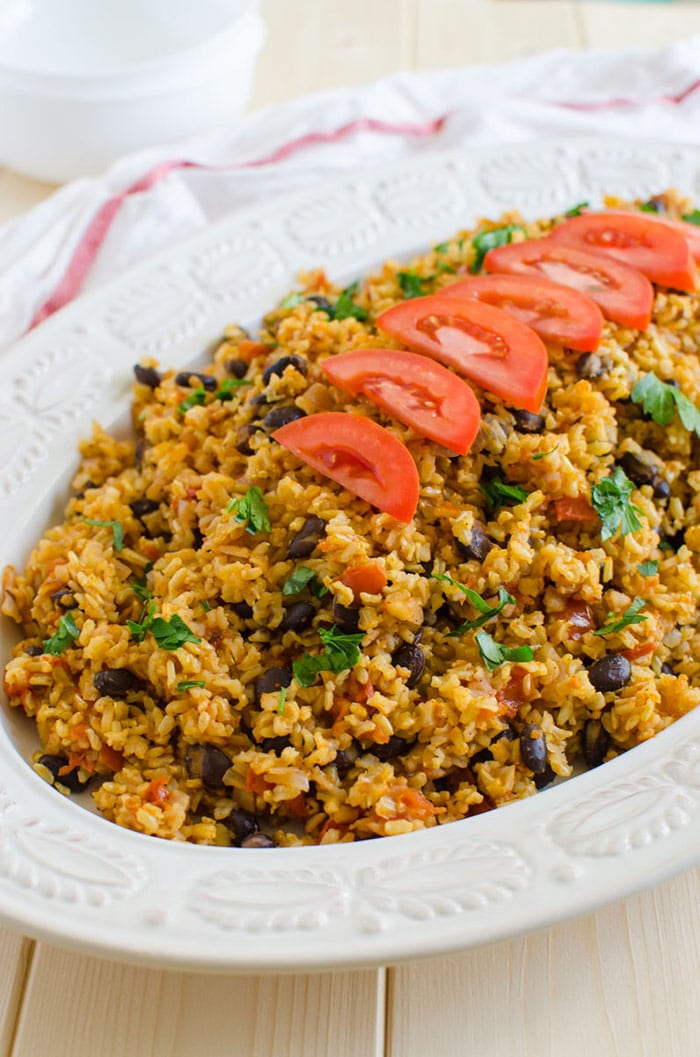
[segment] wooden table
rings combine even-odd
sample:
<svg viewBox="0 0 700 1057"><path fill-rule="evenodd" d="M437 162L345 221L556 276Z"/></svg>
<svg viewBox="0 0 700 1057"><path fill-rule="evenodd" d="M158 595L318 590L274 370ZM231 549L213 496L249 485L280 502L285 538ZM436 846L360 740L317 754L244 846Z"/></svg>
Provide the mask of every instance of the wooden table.
<svg viewBox="0 0 700 1057"><path fill-rule="evenodd" d="M280 1057L462 1057L696 1057L700 1052L700 933L694 917L700 900L700 868L644 894L562 926L477 951L385 969L290 976L210 977L142 969L71 954L0 929L0 1057ZM700 31L700 4L566 3L558 0L297 0L262 0L269 38L258 70L253 108L297 94L370 80L397 70L500 61L556 46L659 46ZM0 169L0 221L21 212L50 194L51 187Z"/></svg>

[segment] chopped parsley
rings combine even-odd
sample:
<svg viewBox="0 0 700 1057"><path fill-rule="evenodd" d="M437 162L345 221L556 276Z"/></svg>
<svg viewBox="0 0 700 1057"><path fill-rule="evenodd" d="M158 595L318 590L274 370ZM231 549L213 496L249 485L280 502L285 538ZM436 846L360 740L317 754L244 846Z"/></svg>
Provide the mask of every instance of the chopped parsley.
<svg viewBox="0 0 700 1057"><path fill-rule="evenodd" d="M534 654L532 648L526 645L514 648L506 647L498 643L486 632L481 631L476 634L476 640L482 660L488 671L492 671L505 662L527 662L534 660Z"/></svg>
<svg viewBox="0 0 700 1057"><path fill-rule="evenodd" d="M444 254L448 251L449 247L449 242L445 241L447 242L442 242L438 244L433 247L434 251L439 254Z"/></svg>
<svg viewBox="0 0 700 1057"><path fill-rule="evenodd" d="M235 520L240 523L246 522L246 531L253 535L259 531L270 532L271 528L269 513L261 488L252 485L243 496L233 500L227 506L227 511L235 513Z"/></svg>
<svg viewBox="0 0 700 1057"><path fill-rule="evenodd" d="M700 226L700 210L696 209L690 213L682 214L682 219L687 222L695 225Z"/></svg>
<svg viewBox="0 0 700 1057"><path fill-rule="evenodd" d="M294 292L285 297L279 304L280 307L286 309L293 309L306 300L300 292Z"/></svg>
<svg viewBox="0 0 700 1057"><path fill-rule="evenodd" d="M316 571L307 567L302 565L295 569L285 581L282 588L282 594L285 596L295 595L301 592L305 587L310 586L317 576Z"/></svg>
<svg viewBox="0 0 700 1057"><path fill-rule="evenodd" d="M79 637L79 630L76 626L73 617L73 613L70 612L65 614L59 619L56 632L49 638L43 642L43 650L45 654L56 656L60 655L73 642Z"/></svg>
<svg viewBox="0 0 700 1057"><path fill-rule="evenodd" d="M335 304L329 311L330 318L338 321L350 318L354 318L360 321L367 319L367 311L356 303L354 299L358 293L359 287L359 281L355 281L343 290Z"/></svg>
<svg viewBox="0 0 700 1057"><path fill-rule="evenodd" d="M160 648L169 651L174 651L188 642L198 643L202 640L192 632L179 615L175 614L168 620L161 617L157 617L151 621L149 628Z"/></svg>
<svg viewBox="0 0 700 1057"><path fill-rule="evenodd" d="M602 523L601 532L601 539L606 540L616 535L618 531L623 536L634 532L641 528L640 517L644 512L632 503L630 498L635 486L620 467L616 467L610 476L603 479L592 488L592 504Z"/></svg>
<svg viewBox="0 0 700 1057"><path fill-rule="evenodd" d="M649 560L641 563L637 565L637 569L642 576L648 577L656 575L658 572L658 560Z"/></svg>
<svg viewBox="0 0 700 1057"><path fill-rule="evenodd" d="M652 213L659 213L660 211L658 204L655 200L652 199L647 202L643 203L639 206L639 210L643 212Z"/></svg>
<svg viewBox="0 0 700 1057"><path fill-rule="evenodd" d="M130 581L129 584L138 598L144 603L150 601L153 597L153 593L147 586L145 577L140 581Z"/></svg>
<svg viewBox="0 0 700 1057"><path fill-rule="evenodd" d="M198 386L192 391L190 395L181 402L178 406L178 411L180 415L184 415L193 407L197 405L203 405L206 397L206 389L202 386Z"/></svg>
<svg viewBox="0 0 700 1057"><path fill-rule="evenodd" d="M649 618L645 615L640 615L640 610L646 605L646 601L642 598L636 597L619 619L612 619L616 615L612 612L608 612L607 617L608 622L602 627L594 632L595 635L602 636L618 633L628 626L641 623Z"/></svg>
<svg viewBox="0 0 700 1057"><path fill-rule="evenodd" d="M538 461L554 453L558 449L560 442L558 442L554 447L547 451L538 453L532 456L533 461Z"/></svg>
<svg viewBox="0 0 700 1057"><path fill-rule="evenodd" d="M480 486L483 493L486 497L494 513L498 511L508 501L518 503L522 503L528 498L529 492L519 486L514 485L510 485L498 478L493 478Z"/></svg>
<svg viewBox="0 0 700 1057"><path fill-rule="evenodd" d="M280 689L280 693L278 705L278 714L282 715L284 712L284 707L286 699L287 691L288 690L287 686L282 686Z"/></svg>
<svg viewBox="0 0 700 1057"><path fill-rule="evenodd" d="M145 604L142 610L139 621L127 620L127 625L133 639L137 642L141 642L152 625L155 615L156 605L155 601L150 601Z"/></svg>
<svg viewBox="0 0 700 1057"><path fill-rule="evenodd" d="M199 601L199 603L205 613L209 613L211 609L211 605L209 601L205 599Z"/></svg>
<svg viewBox="0 0 700 1057"><path fill-rule="evenodd" d="M243 378L230 378L222 381L220 386L215 394L215 398L223 402L233 399L234 391L242 387L249 386L253 384L252 380Z"/></svg>
<svg viewBox="0 0 700 1057"><path fill-rule="evenodd" d="M664 426L669 424L676 409L683 426L690 432L694 432L700 438L700 411L687 396L673 386L660 380L654 372L649 372L638 381L631 392L631 398L636 404L641 404L644 411L659 425Z"/></svg>
<svg viewBox="0 0 700 1057"><path fill-rule="evenodd" d="M447 637L455 637L467 631L478 629L491 619L500 613L507 605L515 603L515 599L502 587L498 589L498 603L495 607L488 604L479 594L445 574L433 574L431 578L448 583L460 590L481 615L474 620L465 622L449 633Z"/></svg>
<svg viewBox="0 0 700 1057"><path fill-rule="evenodd" d="M119 521L109 520L103 520L83 518L84 523L91 526L104 527L108 527L112 529L113 542L114 550L118 553L123 550L124 536L123 527Z"/></svg>
<svg viewBox="0 0 700 1057"><path fill-rule="evenodd" d="M563 215L568 218L572 218L580 215L585 209L589 207L590 203L587 201L583 201L568 209Z"/></svg>
<svg viewBox="0 0 700 1057"><path fill-rule="evenodd" d="M398 271L397 278L403 294L406 299L411 299L425 295L425 285L433 280L434 276L430 276L423 278L410 271Z"/></svg>
<svg viewBox="0 0 700 1057"><path fill-rule="evenodd" d="M337 673L353 668L360 658L359 646L364 636L363 632L348 634L340 633L334 625L331 629L319 629L319 635L325 648L323 653L316 655L305 654L293 663L293 675L301 687L312 686L319 672L326 671Z"/></svg>
<svg viewBox="0 0 700 1057"><path fill-rule="evenodd" d="M205 688L206 684L205 680L185 680L177 683L177 691L182 692L194 688Z"/></svg>
<svg viewBox="0 0 700 1057"><path fill-rule="evenodd" d="M470 267L470 273L475 274L481 271L484 259L489 250L509 244L514 233L519 231L524 232L522 225L514 224L477 233L471 241L475 252L474 259Z"/></svg>

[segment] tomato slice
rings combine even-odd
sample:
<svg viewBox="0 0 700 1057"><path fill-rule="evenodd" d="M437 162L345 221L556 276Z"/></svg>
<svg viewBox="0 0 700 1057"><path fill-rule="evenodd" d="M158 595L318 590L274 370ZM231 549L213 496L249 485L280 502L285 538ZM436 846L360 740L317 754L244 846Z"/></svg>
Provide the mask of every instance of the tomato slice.
<svg viewBox="0 0 700 1057"><path fill-rule="evenodd" d="M371 420L354 414L339 412L323 412L292 421L272 433L272 437L314 469L335 481L372 505L407 523L413 518L418 502L420 485L416 464L406 447L389 431Z"/></svg>
<svg viewBox="0 0 700 1057"><path fill-rule="evenodd" d="M521 275L479 275L452 284L442 289L441 294L472 298L506 311L531 327L544 341L582 351L596 351L600 342L603 324L603 315L592 299L579 291L547 279Z"/></svg>
<svg viewBox="0 0 700 1057"><path fill-rule="evenodd" d="M392 349L368 349L345 353L328 358L321 366L334 385L353 395L362 394L387 412L419 433L459 454L466 454L474 441L480 425L480 406L473 392L465 382L442 365L416 353Z"/></svg>
<svg viewBox="0 0 700 1057"><path fill-rule="evenodd" d="M671 228L649 219L649 214L629 214L621 212L587 213L570 219L555 227L547 237L553 240L585 251L612 257L638 269L653 282L691 293L696 287L695 267L687 242L683 236Z"/></svg>
<svg viewBox="0 0 700 1057"><path fill-rule="evenodd" d="M684 237L688 245L692 257L696 264L700 264L700 226L686 221L674 219L666 216L649 212L644 214L648 221L666 226L676 231ZM627 215L631 212L637 216L637 210L615 209L607 212L622 215Z"/></svg>
<svg viewBox="0 0 700 1057"><path fill-rule="evenodd" d="M400 303L381 314L376 321L378 328L400 340L413 349L422 352L452 367L480 386L516 407L538 413L546 392L548 359L546 347L532 329L502 310L474 300L441 294L410 299Z"/></svg>
<svg viewBox="0 0 700 1057"><path fill-rule="evenodd" d="M623 326L645 330L650 324L654 293L652 284L640 271L610 257L579 250L543 237L497 248L488 252L484 261L485 268L490 272L544 277L582 292L597 304L607 318Z"/></svg>

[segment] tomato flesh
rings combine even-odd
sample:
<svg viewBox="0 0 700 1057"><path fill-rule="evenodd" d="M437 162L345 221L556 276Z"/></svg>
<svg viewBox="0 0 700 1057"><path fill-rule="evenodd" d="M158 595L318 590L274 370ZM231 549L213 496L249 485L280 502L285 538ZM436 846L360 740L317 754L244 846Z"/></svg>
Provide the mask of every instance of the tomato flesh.
<svg viewBox="0 0 700 1057"><path fill-rule="evenodd" d="M367 418L343 412L323 412L292 421L272 433L272 437L314 469L333 480L370 504L406 523L412 519L417 507L420 486L416 464L405 446L388 430Z"/></svg>
<svg viewBox="0 0 700 1057"><path fill-rule="evenodd" d="M683 220L679 220L653 213L644 213L646 219L651 222L663 225L679 233L686 240L692 257L696 264L700 264L700 226ZM616 209L607 212L626 215L633 211L636 216L636 211Z"/></svg>
<svg viewBox="0 0 700 1057"><path fill-rule="evenodd" d="M548 360L546 347L533 330L501 309L465 298L440 294L407 300L382 313L376 321L379 329L391 335L415 350L426 354L453 368L477 384L515 407L538 412L546 393Z"/></svg>
<svg viewBox="0 0 700 1057"><path fill-rule="evenodd" d="M328 358L321 366L334 385L353 395L363 394L371 401L419 433L459 454L467 454L477 434L481 419L479 403L468 385L444 366L416 353L391 349L369 349L345 353Z"/></svg>
<svg viewBox="0 0 700 1057"><path fill-rule="evenodd" d="M502 309L529 326L546 342L564 346L580 351L595 351L599 345L603 326L603 315L592 299L579 291L545 278L538 278L522 275L480 275L448 285L440 292L447 295L472 298Z"/></svg>
<svg viewBox="0 0 700 1057"><path fill-rule="evenodd" d="M493 249L485 256L484 267L491 273L544 277L585 294L598 305L605 317L623 326L644 330L650 325L654 293L652 284L640 271L610 257L579 250L547 238L530 240Z"/></svg>
<svg viewBox="0 0 700 1057"><path fill-rule="evenodd" d="M672 228L650 219L648 214L629 214L621 212L605 213L585 213L564 222L553 229L548 237L553 240L585 251L612 257L638 269L653 282L683 291L693 292L696 286L695 267L686 238Z"/></svg>

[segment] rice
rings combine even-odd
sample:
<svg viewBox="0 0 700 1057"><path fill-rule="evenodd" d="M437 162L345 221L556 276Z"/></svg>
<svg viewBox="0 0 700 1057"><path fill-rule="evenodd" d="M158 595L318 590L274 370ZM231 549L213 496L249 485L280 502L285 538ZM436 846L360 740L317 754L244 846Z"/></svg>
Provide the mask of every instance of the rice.
<svg viewBox="0 0 700 1057"><path fill-rule="evenodd" d="M348 296L367 318L332 319L324 308L342 296L320 270L303 277L303 289L269 313L255 342L236 325L227 329L201 379L144 361L138 366L133 408L134 442L117 441L97 426L84 444L63 524L47 530L22 571L5 569L3 612L21 626L23 636L4 672L8 700L35 720L41 745L32 764L61 793L89 790L105 819L148 835L202 844L260 846L344 842L441 825L530 795L581 766L595 766L655 735L700 702L698 619L700 528L699 440L676 418L661 428L629 396L646 371L676 382L693 403L700 404L699 297L657 289L652 324L646 334L606 322L595 371L570 349L550 349L549 387L538 433L520 429L517 413L478 389L483 424L470 454L459 458L397 422L363 398L349 398L327 382L318 364L341 351L389 344L372 325L377 315L403 298L400 273L410 271L424 293L435 292L467 269L474 259L473 232L466 230L407 266L391 261ZM261 421L271 409L292 405L302 412L347 411L377 420L407 447L418 468L422 494L414 521L403 525L306 466L271 438ZM623 457L651 451L667 488L636 487L632 498L641 515L637 531L603 540L599 523L558 520L552 497L586 497ZM341 671L322 671L308 687L291 677L293 661L322 653L322 633L333 627L362 633L359 661ZM511 599L482 628L501 647L531 647L532 658L487 667L474 630L451 633L476 617L463 586L494 605L502 590ZM384 570L387 586L358 598L342 578L348 569L370 562ZM629 664L629 678L615 690L598 690L589 676L611 654ZM270 529L251 532L239 504L252 488L261 489ZM523 494L495 510L483 490L495 472ZM633 605L643 598L643 619L601 636L594 633ZM523 225L516 238L544 235L553 221L528 224L515 214L492 223ZM179 628L181 645L153 637L154 619L165 635ZM305 569L306 585L292 594L289 579ZM322 530L303 545L309 524ZM684 205L667 194L671 212Z"/></svg>

